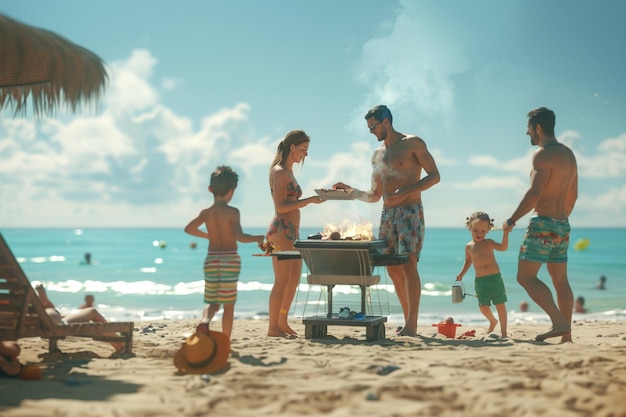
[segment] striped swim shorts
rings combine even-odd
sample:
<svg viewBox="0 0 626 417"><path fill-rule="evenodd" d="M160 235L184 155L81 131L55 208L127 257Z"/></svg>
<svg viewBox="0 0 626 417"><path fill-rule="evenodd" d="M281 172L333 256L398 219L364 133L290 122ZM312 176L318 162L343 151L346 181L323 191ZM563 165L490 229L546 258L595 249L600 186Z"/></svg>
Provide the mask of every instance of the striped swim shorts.
<svg viewBox="0 0 626 417"><path fill-rule="evenodd" d="M237 286L241 268L241 259L237 252L231 251L212 251L207 254L204 264L205 287L204 298L204 302L208 304L235 304L237 296Z"/></svg>

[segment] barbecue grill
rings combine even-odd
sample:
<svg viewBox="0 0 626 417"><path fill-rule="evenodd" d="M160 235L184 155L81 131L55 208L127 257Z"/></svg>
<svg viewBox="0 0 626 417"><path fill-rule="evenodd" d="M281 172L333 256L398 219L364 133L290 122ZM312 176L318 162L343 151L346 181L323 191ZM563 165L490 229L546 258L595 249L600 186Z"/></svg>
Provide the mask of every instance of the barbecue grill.
<svg viewBox="0 0 626 417"><path fill-rule="evenodd" d="M385 329L384 324L388 318L384 316L365 315L362 320L346 318L338 318L338 314L333 313L333 286L338 285L352 285L359 286L361 291L361 313L366 314L367 287L378 284L380 280L380 275L374 275L375 267L396 264L402 264L408 261L407 255L382 255L379 250L388 246L384 240L364 240L360 241L348 240L297 240L294 245L300 253L308 268L307 283L315 285L325 285L328 291L327 314L318 316L304 317L303 322L305 326L305 338L325 337L327 333L327 325L360 326L366 326L367 341L385 339Z"/></svg>

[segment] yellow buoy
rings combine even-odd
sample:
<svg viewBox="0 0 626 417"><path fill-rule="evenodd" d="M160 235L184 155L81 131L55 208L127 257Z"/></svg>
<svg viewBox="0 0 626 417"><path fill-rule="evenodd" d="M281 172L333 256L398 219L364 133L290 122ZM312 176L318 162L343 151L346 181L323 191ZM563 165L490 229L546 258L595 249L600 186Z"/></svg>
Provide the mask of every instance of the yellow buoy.
<svg viewBox="0 0 626 417"><path fill-rule="evenodd" d="M574 244L574 249L578 251L580 251L584 250L589 246L590 242L591 241L587 238L579 238Z"/></svg>

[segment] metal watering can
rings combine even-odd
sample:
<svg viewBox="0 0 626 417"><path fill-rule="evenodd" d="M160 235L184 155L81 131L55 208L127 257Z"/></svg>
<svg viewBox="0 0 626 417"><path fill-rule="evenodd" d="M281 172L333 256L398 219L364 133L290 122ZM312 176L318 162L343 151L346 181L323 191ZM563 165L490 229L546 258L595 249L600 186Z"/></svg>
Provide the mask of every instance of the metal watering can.
<svg viewBox="0 0 626 417"><path fill-rule="evenodd" d="M452 302L455 303L461 303L467 294L476 297L476 295L466 293L464 285L461 281L455 281L455 282L452 286Z"/></svg>

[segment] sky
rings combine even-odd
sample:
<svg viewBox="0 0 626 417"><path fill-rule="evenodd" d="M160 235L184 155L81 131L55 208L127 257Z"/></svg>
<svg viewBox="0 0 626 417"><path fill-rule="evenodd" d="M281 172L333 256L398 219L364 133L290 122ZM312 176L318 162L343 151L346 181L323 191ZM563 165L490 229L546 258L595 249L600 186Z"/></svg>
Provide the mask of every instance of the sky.
<svg viewBox="0 0 626 417"><path fill-rule="evenodd" d="M212 171L219 165L230 165L240 176L232 205L240 209L243 229L267 226L274 214L267 173L279 142L289 130L304 129L311 138L308 158L293 170L306 198L340 181L362 190L370 187L372 153L379 144L366 127L365 112L379 103L391 108L396 130L422 137L437 164L442 181L422 194L427 227L462 227L472 211L487 211L498 225L510 216L528 188L533 151L526 129L528 110L545 105L556 112L556 137L575 151L579 171L579 198L570 219L572 227L626 227L626 53L624 49L626 2L619 0L584 1L576 0L375 1L371 0L257 0L156 2L143 0L105 2L26 0L16 2L1 0L0 13L31 25L50 30L98 54L106 63L110 81L98 106L83 106L76 114L63 108L55 116L35 119L31 107L25 116L14 117L11 107L0 110L0 227L183 227L214 199L207 189ZM382 202L330 201L302 209L302 227L317 228L346 221L378 224Z"/></svg>

